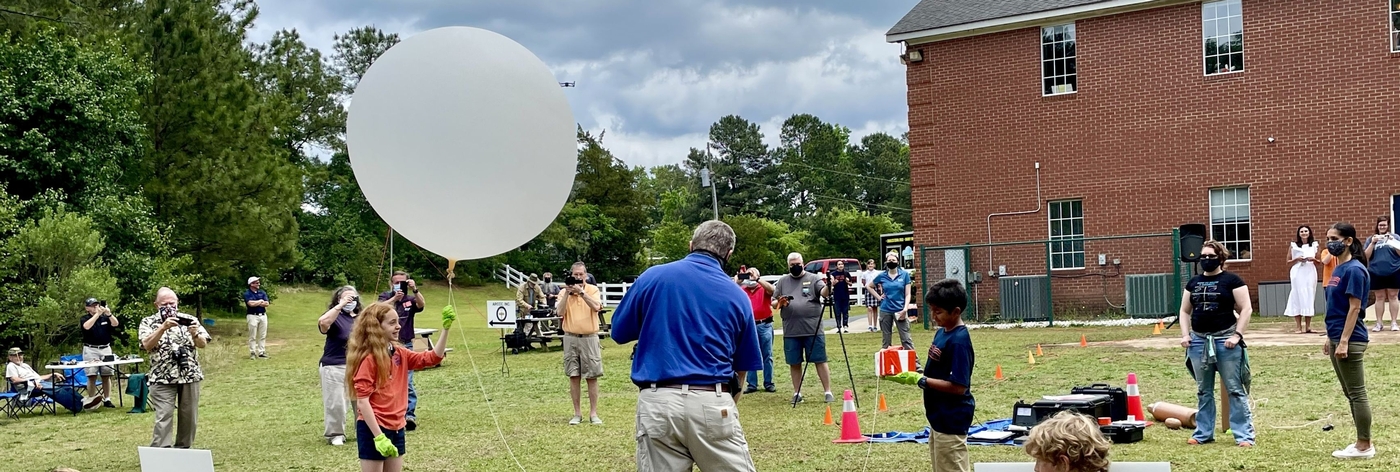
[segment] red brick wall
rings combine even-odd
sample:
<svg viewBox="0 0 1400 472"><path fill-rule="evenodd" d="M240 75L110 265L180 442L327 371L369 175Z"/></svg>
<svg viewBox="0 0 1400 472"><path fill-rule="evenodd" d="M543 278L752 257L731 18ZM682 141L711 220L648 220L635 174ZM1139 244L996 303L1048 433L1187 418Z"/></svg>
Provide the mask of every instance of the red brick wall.
<svg viewBox="0 0 1400 472"><path fill-rule="evenodd" d="M1245 72L1221 76L1203 77L1200 4L1188 4L1077 21L1078 94L1041 97L1038 27L913 46L926 58L907 67L914 221L917 245L934 246L987 242L987 214L1036 209L1035 161L1042 164L1043 201L1082 198L1087 237L1166 232L1183 223L1209 223L1208 189L1229 186L1250 187L1253 261L1233 263L1230 269L1245 278L1257 298L1257 282L1288 279L1284 258L1296 226L1308 223L1321 235L1333 221L1351 221L1367 236L1375 216L1389 213L1391 195L1400 192L1400 54L1389 53L1387 3L1370 0L1303 1L1291 0L1243 0ZM1170 242L1086 249L1089 271L1098 271L1096 254L1123 259L1125 273L1165 272L1153 267L1135 267L1128 261L1169 259ZM993 218L994 242L1046 239L1047 208L1038 214ZM1106 290L1098 277L1056 280L1055 300L1083 300L1086 305L1107 293L1113 303L1122 303L1122 279ZM1044 274L1043 245L1033 250L999 250L995 260L1012 274ZM987 271L986 249L974 251L974 270ZM995 300L995 280L989 278L978 295Z"/></svg>

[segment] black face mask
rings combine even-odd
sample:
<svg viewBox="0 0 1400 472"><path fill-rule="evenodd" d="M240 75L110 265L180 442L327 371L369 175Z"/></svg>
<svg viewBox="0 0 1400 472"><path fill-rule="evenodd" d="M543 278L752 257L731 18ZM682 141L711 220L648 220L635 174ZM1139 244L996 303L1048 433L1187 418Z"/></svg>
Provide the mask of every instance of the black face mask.
<svg viewBox="0 0 1400 472"><path fill-rule="evenodd" d="M802 275L804 271L803 267L798 264L794 264L790 266L790 274L794 277L798 277Z"/></svg>
<svg viewBox="0 0 1400 472"><path fill-rule="evenodd" d="M1348 250L1348 245L1343 241L1329 241L1327 244L1327 251L1335 257L1338 257Z"/></svg>
<svg viewBox="0 0 1400 472"><path fill-rule="evenodd" d="M552 278L548 277L546 277L543 279L544 283L550 283L552 282Z"/></svg>
<svg viewBox="0 0 1400 472"><path fill-rule="evenodd" d="M887 262L886 265L887 269L892 270L896 269L900 266L898 262Z"/></svg>
<svg viewBox="0 0 1400 472"><path fill-rule="evenodd" d="M1221 259L1206 259L1202 258L1199 262L1201 269L1205 272L1212 272L1220 268L1221 264Z"/></svg>

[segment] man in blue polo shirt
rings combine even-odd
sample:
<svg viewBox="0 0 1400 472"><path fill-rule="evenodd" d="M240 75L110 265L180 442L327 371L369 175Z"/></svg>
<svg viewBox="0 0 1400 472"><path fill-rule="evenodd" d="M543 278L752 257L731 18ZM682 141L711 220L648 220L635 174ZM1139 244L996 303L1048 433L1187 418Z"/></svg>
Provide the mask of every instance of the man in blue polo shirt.
<svg viewBox="0 0 1400 472"><path fill-rule="evenodd" d="M248 288L243 295L246 308L246 316L248 324L250 359L267 358L265 341L267 330L267 320L266 309L270 302L267 293L260 288L260 277L253 276L248 279Z"/></svg>
<svg viewBox="0 0 1400 472"><path fill-rule="evenodd" d="M620 344L637 341L630 379L641 389L637 404L637 471L662 471L687 470L697 464L701 470L755 471L735 407L746 372L763 368L750 301L722 268L734 249L735 233L726 223L713 220L703 223L695 230L690 244L691 254L682 260L650 268L637 279L613 314L612 339Z"/></svg>

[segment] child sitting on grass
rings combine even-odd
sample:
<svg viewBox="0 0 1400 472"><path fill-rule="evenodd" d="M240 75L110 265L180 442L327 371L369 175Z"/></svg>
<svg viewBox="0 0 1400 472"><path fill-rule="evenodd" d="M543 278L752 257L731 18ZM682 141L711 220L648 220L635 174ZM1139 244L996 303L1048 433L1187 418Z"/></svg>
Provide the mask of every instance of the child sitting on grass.
<svg viewBox="0 0 1400 472"><path fill-rule="evenodd" d="M368 307L358 316L353 326L348 343L346 384L351 385L356 401L358 454L363 472L399 472L404 468L402 455L406 453L405 444L408 378L408 372L436 365L442 362L447 344L447 334L456 317L452 307L443 308L442 329L433 350L417 353L398 344L400 328L397 314L392 304L380 302Z"/></svg>
<svg viewBox="0 0 1400 472"><path fill-rule="evenodd" d="M974 350L968 331L961 319L968 302L967 293L959 281L945 278L931 286L924 297L932 319L939 327L929 348L924 373L906 372L888 378L896 382L908 385L917 385L923 390L924 406L931 430L929 443L933 472L955 471L966 472L972 471L966 443L966 435L972 423L975 401L970 391L971 376L974 364Z"/></svg>
<svg viewBox="0 0 1400 472"><path fill-rule="evenodd" d="M1109 453L1110 443L1102 434L1099 427L1091 417L1072 412L1060 412L1032 429L1023 448L1036 461L1034 472L1107 472L1109 467Z"/></svg>

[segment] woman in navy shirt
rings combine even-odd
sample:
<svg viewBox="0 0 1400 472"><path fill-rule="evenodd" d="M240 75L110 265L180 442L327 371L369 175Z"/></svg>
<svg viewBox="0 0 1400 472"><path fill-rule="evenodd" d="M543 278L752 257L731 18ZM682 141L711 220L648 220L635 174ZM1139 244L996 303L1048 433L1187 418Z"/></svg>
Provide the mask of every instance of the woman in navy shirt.
<svg viewBox="0 0 1400 472"><path fill-rule="evenodd" d="M1340 222L1327 231L1327 251L1339 260L1339 264L1326 284L1327 309L1325 319L1328 339L1322 350L1331 360L1332 365L1349 403L1357 433L1357 441L1343 449L1334 452L1333 456L1341 459L1372 458L1376 454L1371 439L1372 414L1364 381L1363 359L1369 340L1364 321L1364 311L1371 284L1362 243L1357 239L1355 229L1350 223Z"/></svg>
<svg viewBox="0 0 1400 472"><path fill-rule="evenodd" d="M1238 447L1253 447L1255 440L1252 415L1248 405L1248 394L1243 384L1243 369L1245 362L1243 336L1247 329L1252 311L1248 287L1240 277L1224 270L1229 253L1223 244L1210 239L1201 250L1199 263L1203 273L1194 277L1187 283L1180 310L1181 344L1188 349L1188 358L1194 370L1193 375L1198 385L1198 410L1195 432L1187 444L1195 445L1213 442L1217 412L1214 396L1215 376L1218 372L1229 395L1230 428Z"/></svg>
<svg viewBox="0 0 1400 472"><path fill-rule="evenodd" d="M346 419L347 389L345 384L347 344L356 317L362 309L357 291L353 286L343 286L336 290L332 296L326 312L318 318L318 330L326 337L320 364L325 436L331 445L340 446L344 444Z"/></svg>

